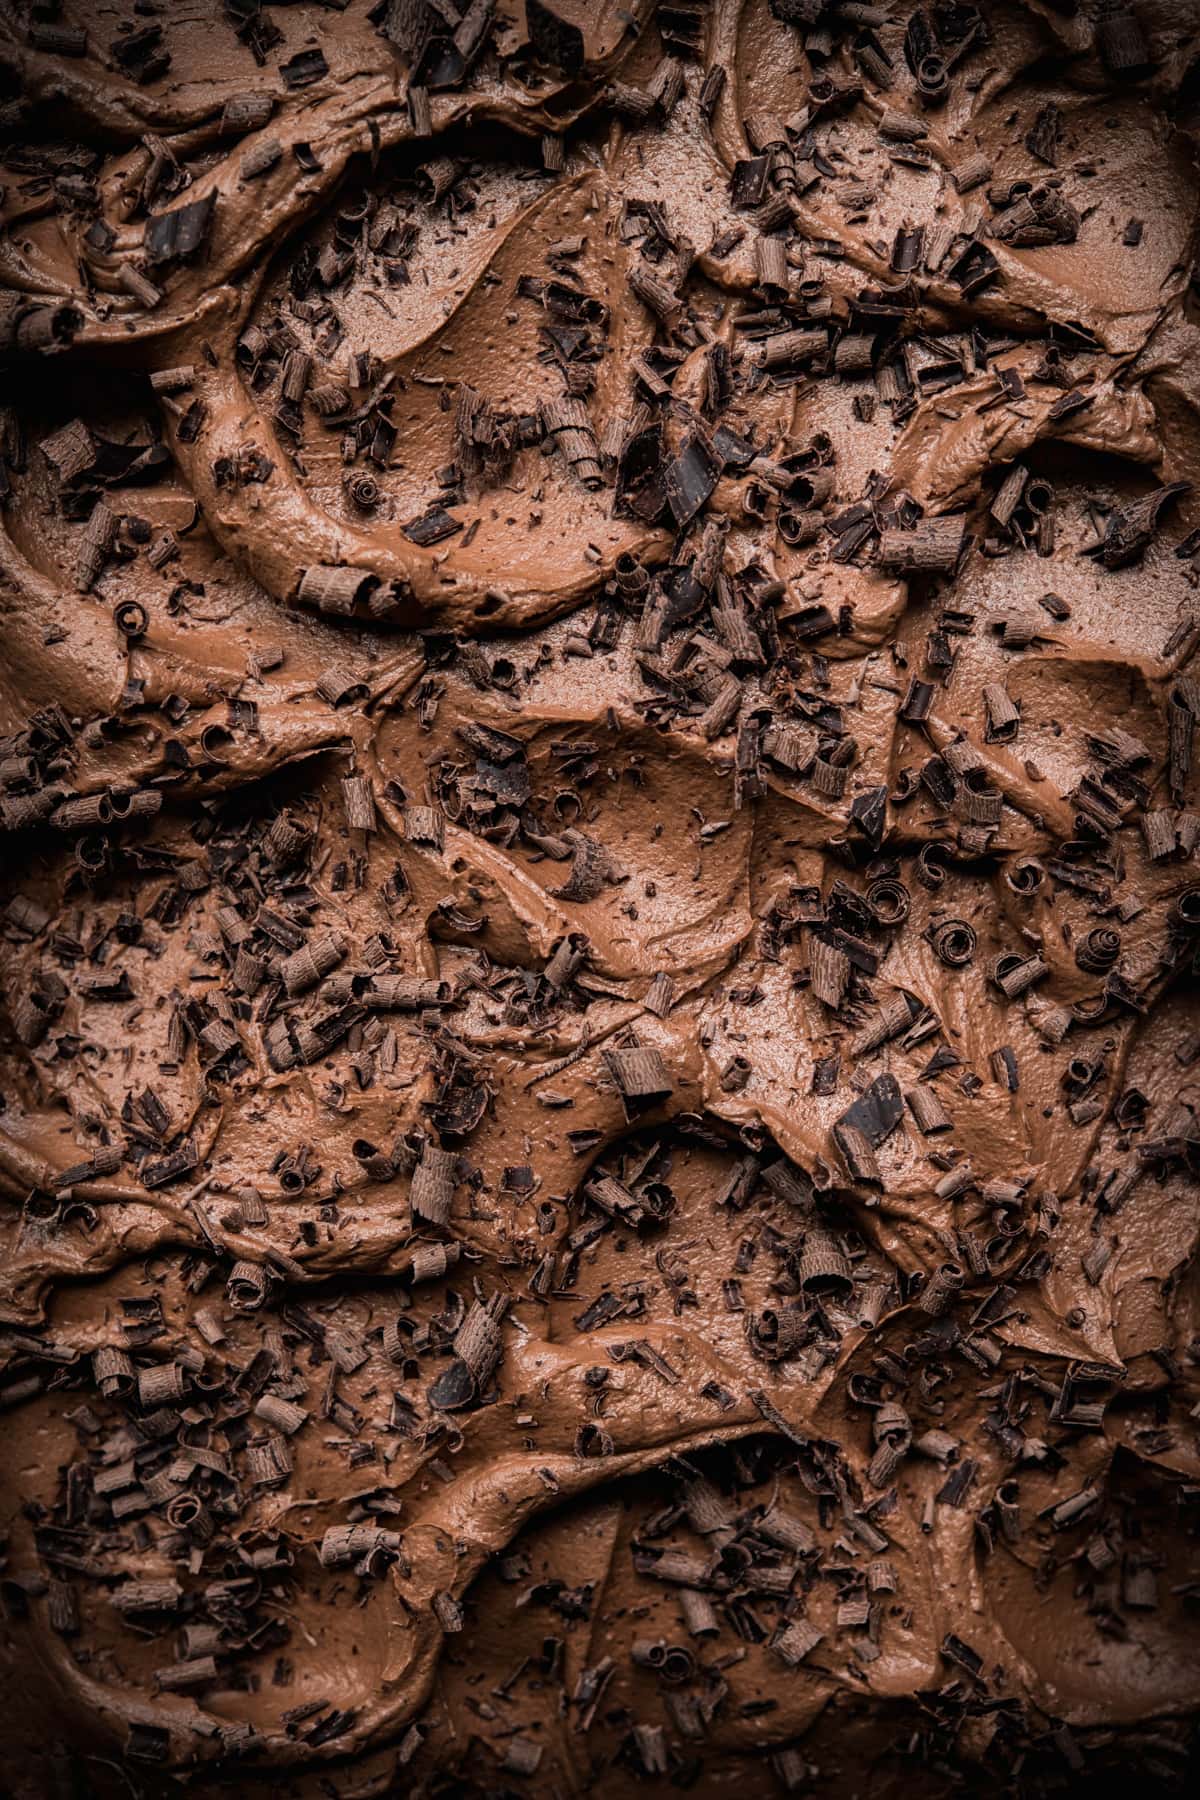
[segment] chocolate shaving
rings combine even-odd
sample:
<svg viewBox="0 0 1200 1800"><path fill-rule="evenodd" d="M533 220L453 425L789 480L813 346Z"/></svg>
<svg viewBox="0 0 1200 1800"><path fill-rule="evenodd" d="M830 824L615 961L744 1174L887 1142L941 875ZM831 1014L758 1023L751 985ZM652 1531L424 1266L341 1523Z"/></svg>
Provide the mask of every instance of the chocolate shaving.
<svg viewBox="0 0 1200 1800"><path fill-rule="evenodd" d="M146 222L144 238L144 252L147 262L153 267L194 256L202 247L211 230L216 200L215 191L166 213L151 215Z"/></svg>
<svg viewBox="0 0 1200 1800"><path fill-rule="evenodd" d="M664 467L663 482L668 503L678 525L683 527L696 515L713 491L721 471L721 465L708 434L698 428L688 434L678 456Z"/></svg>
<svg viewBox="0 0 1200 1800"><path fill-rule="evenodd" d="M1191 483L1176 482L1159 488L1143 498L1111 513L1106 523L1102 541L1096 553L1106 569L1119 569L1137 561L1143 556L1157 530L1162 513L1191 491Z"/></svg>
<svg viewBox="0 0 1200 1800"><path fill-rule="evenodd" d="M568 76L577 76L582 72L585 62L585 47L583 34L579 27L564 20L542 0L525 0L526 28L533 53L539 61L560 69Z"/></svg>
<svg viewBox="0 0 1200 1800"><path fill-rule="evenodd" d="M435 505L419 517L409 521L402 528L405 536L412 542L423 548L429 548L462 530L462 522L449 513L445 508Z"/></svg>

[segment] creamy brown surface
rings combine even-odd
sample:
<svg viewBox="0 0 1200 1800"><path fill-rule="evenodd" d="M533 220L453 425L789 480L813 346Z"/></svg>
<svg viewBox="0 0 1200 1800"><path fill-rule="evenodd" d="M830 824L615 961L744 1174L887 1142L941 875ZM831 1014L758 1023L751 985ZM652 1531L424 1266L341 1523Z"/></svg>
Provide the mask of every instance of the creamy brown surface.
<svg viewBox="0 0 1200 1800"><path fill-rule="evenodd" d="M854 5L556 0L557 34L517 1L346 5L23 3L0 18L0 231L3 998L0 1125L1 1786L20 1800L67 1794L626 1794L639 1781L702 1793L1058 1793L1131 1774L1155 1793L1186 1784L1200 1695L1197 1242L1200 611L1192 493L1199 464L1193 122L1200 29L1188 0L1114 13L1090 4ZM645 490L698 434L713 462L693 516ZM924 572L895 537L946 517L964 541ZM923 25L950 64L945 95L920 93L908 58ZM158 217L213 198L202 234L180 255ZM452 86L423 86L460 24L469 53ZM621 1091L628 1050L658 1053L644 1099ZM462 1359L486 1304L499 1360ZM582 403L583 438L554 434L565 395ZM778 365L781 332L809 334L794 362ZM639 472L630 434L660 432Z"/></svg>

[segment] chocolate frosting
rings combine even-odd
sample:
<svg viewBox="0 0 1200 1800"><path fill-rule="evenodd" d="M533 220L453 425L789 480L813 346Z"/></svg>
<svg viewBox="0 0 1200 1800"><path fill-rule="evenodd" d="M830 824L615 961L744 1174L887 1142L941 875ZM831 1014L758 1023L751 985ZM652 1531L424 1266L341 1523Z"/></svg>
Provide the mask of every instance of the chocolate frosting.
<svg viewBox="0 0 1200 1800"><path fill-rule="evenodd" d="M1133 1771L1157 1793L1185 1786L1197 1713L1197 944L1200 836L1194 118L1200 29L1186 1L862 5L811 0L475 0L109 6L70 0L3 13L0 292L0 819L9 835L0 919L0 1405L5 1784L17 1800L77 1794L618 1794L651 1777L699 1792L1057 1793Z"/></svg>

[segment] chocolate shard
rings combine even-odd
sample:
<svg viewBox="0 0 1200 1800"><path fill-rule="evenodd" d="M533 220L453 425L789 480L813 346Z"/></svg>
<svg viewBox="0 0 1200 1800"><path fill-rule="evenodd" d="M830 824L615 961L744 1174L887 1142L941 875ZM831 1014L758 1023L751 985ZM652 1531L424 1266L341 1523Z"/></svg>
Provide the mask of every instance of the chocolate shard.
<svg viewBox="0 0 1200 1800"><path fill-rule="evenodd" d="M143 243L146 260L152 267L193 256L201 249L211 230L216 200L215 190L170 212L153 215L147 219Z"/></svg>
<svg viewBox="0 0 1200 1800"><path fill-rule="evenodd" d="M949 516L944 518L928 520L910 529L888 529L881 534L876 558L881 565L907 573L943 572L955 569L963 550L965 539L965 519L961 516Z"/></svg>
<svg viewBox="0 0 1200 1800"><path fill-rule="evenodd" d="M851 1290L850 1263L841 1244L834 1235L820 1226L815 1224L805 1230L802 1253L796 1260L796 1279L801 1291L806 1297L840 1301L847 1298Z"/></svg>
<svg viewBox="0 0 1200 1800"><path fill-rule="evenodd" d="M368 571L344 566L318 566L305 569L301 575L296 597L304 604L312 605L325 612L349 616L358 605L368 600L379 584L379 578Z"/></svg>
<svg viewBox="0 0 1200 1800"><path fill-rule="evenodd" d="M83 314L75 307L65 303L50 304L15 293L0 293L0 351L49 354L66 348L83 325Z"/></svg>
<svg viewBox="0 0 1200 1800"><path fill-rule="evenodd" d="M1062 115L1059 108L1053 103L1048 103L1039 109L1032 126L1025 139L1026 148L1042 162L1051 167L1057 167L1062 124Z"/></svg>
<svg viewBox="0 0 1200 1800"><path fill-rule="evenodd" d="M663 475L664 462L662 425L654 422L629 436L622 447L618 461L614 511L631 513L650 524L657 522L668 506Z"/></svg>
<svg viewBox="0 0 1200 1800"><path fill-rule="evenodd" d="M82 420L76 419L41 441L39 448L42 454L52 466L60 483L68 483L92 469L97 461L98 448L92 433Z"/></svg>
<svg viewBox="0 0 1200 1800"><path fill-rule="evenodd" d="M412 542L423 548L432 547L463 529L462 522L440 505L436 505L429 508L425 513L410 521L402 527L405 536Z"/></svg>
<svg viewBox="0 0 1200 1800"><path fill-rule="evenodd" d="M248 92L230 96L224 103L220 123L220 133L224 136L241 136L260 129L270 121L274 108L274 98L268 93Z"/></svg>
<svg viewBox="0 0 1200 1800"><path fill-rule="evenodd" d="M900 1122L903 1112L903 1101L898 1082L894 1076L888 1073L876 1078L866 1092L843 1113L837 1122L838 1126L849 1125L861 1132L873 1148L877 1148L895 1129Z"/></svg>
<svg viewBox="0 0 1200 1800"><path fill-rule="evenodd" d="M1096 40L1100 55L1107 69L1120 78L1130 79L1143 74L1153 66L1154 58L1135 10L1118 4L1104 11L1096 20Z"/></svg>
<svg viewBox="0 0 1200 1800"><path fill-rule="evenodd" d="M88 51L88 36L85 28L35 19L28 27L28 40L34 48L46 54L71 57L85 57ZM53 20L53 13L49 13L46 19Z"/></svg>
<svg viewBox="0 0 1200 1800"><path fill-rule="evenodd" d="M557 898L578 902L587 902L597 898L611 875L614 866L611 855L603 845L587 834L572 828L562 835L572 854L572 867L567 881L553 892Z"/></svg>
<svg viewBox="0 0 1200 1800"><path fill-rule="evenodd" d="M594 430L584 402L577 398L569 396L543 403L542 415L545 432L555 443L583 487L594 490L602 485L603 476L598 457L598 449Z"/></svg>
<svg viewBox="0 0 1200 1800"><path fill-rule="evenodd" d="M484 1393L500 1359L501 1351L501 1323L508 1304L508 1296L498 1292L489 1302L475 1301L454 1339L454 1358L448 1367L434 1380L428 1391L429 1403L440 1411L449 1412L464 1410L476 1403Z"/></svg>
<svg viewBox="0 0 1200 1800"><path fill-rule="evenodd" d="M299 52L280 66L280 74L288 90L296 91L315 84L323 79L329 72L329 66L322 51L316 48Z"/></svg>
<svg viewBox="0 0 1200 1800"><path fill-rule="evenodd" d="M668 1096L674 1091L674 1084L659 1050L653 1047L634 1046L621 1049L606 1050L602 1054L604 1064L628 1108L635 1110Z"/></svg>
<svg viewBox="0 0 1200 1800"><path fill-rule="evenodd" d="M846 996L851 968L850 960L836 947L820 938L813 938L810 954L810 981L812 990L817 999L835 1010L841 1006Z"/></svg>
<svg viewBox="0 0 1200 1800"><path fill-rule="evenodd" d="M851 1050L854 1055L861 1056L879 1047L908 1029L917 1018L920 1011L919 1004L905 990L898 990L880 1005L851 1042Z"/></svg>
<svg viewBox="0 0 1200 1800"><path fill-rule="evenodd" d="M1079 214L1058 189L1048 186L1036 186L1023 193L995 215L992 221L992 235L998 241L1017 247L1035 247L1051 244L1070 244L1076 241L1080 224Z"/></svg>
<svg viewBox="0 0 1200 1800"><path fill-rule="evenodd" d="M1098 554L1105 568L1112 570L1125 567L1139 560L1144 554L1158 528L1161 514L1191 491L1191 482L1179 481L1158 488L1141 499L1117 510L1109 515Z"/></svg>
<svg viewBox="0 0 1200 1800"><path fill-rule="evenodd" d="M731 180L730 195L732 205L737 209L746 210L760 205L766 194L770 171L770 159L766 154L739 161L735 163Z"/></svg>
<svg viewBox="0 0 1200 1800"><path fill-rule="evenodd" d="M823 1634L806 1619L794 1619L772 1640L771 1647L774 1652L784 1663L793 1668L798 1667L805 1662L823 1641Z"/></svg>
<svg viewBox="0 0 1200 1800"><path fill-rule="evenodd" d="M403 1537L372 1523L327 1527L317 1548L321 1565L327 1569L357 1565L365 1572L379 1573L386 1563L394 1561L403 1553Z"/></svg>
<svg viewBox="0 0 1200 1800"><path fill-rule="evenodd" d="M684 526L699 512L713 491L721 472L721 462L706 431L697 426L686 437L679 453L663 470L663 479L666 496L677 525Z"/></svg>
<svg viewBox="0 0 1200 1800"><path fill-rule="evenodd" d="M887 789L883 785L866 790L855 796L850 809L850 820L863 835L873 850L878 851L882 847L887 825Z"/></svg>
<svg viewBox="0 0 1200 1800"><path fill-rule="evenodd" d="M411 1177L410 1204L414 1220L441 1226L448 1224L458 1178L458 1155L426 1143Z"/></svg>
<svg viewBox="0 0 1200 1800"><path fill-rule="evenodd" d="M564 19L542 0L525 0L526 28L531 49L537 60L560 70L568 76L577 76L583 71L586 58L583 32L578 26Z"/></svg>

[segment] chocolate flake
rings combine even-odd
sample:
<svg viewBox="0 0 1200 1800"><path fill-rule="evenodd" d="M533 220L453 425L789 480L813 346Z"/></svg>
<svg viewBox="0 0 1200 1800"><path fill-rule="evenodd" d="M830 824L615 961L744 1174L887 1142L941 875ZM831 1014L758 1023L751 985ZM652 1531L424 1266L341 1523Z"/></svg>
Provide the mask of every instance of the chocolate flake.
<svg viewBox="0 0 1200 1800"><path fill-rule="evenodd" d="M206 195L169 212L150 216L145 223L144 250L147 261L152 267L193 256L203 245L211 229L216 199L216 193L211 191Z"/></svg>
<svg viewBox="0 0 1200 1800"><path fill-rule="evenodd" d="M579 27L563 19L542 0L525 0L525 16L530 45L537 60L562 70L567 76L577 76L583 71L585 60L585 47L583 33Z"/></svg>
<svg viewBox="0 0 1200 1800"><path fill-rule="evenodd" d="M424 548L429 548L462 530L462 521L457 519L443 507L435 505L419 517L411 520L402 527L405 536L412 542Z"/></svg>

